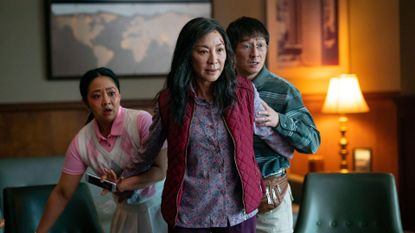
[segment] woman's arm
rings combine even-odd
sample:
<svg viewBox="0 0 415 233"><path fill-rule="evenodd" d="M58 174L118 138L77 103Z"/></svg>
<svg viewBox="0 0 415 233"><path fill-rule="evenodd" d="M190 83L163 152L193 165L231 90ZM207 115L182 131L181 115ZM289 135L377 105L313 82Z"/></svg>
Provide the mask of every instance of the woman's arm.
<svg viewBox="0 0 415 233"><path fill-rule="evenodd" d="M143 173L123 179L117 185L119 191L123 192L124 191L132 191L132 190L144 188L152 184L165 178L167 169L167 149L162 149L154 162L149 170Z"/></svg>
<svg viewBox="0 0 415 233"><path fill-rule="evenodd" d="M62 173L58 183L54 188L49 197L46 207L44 211L36 232L39 233L47 233L61 214L65 208L68 202L72 197L83 175L71 175L64 173Z"/></svg>
<svg viewBox="0 0 415 233"><path fill-rule="evenodd" d="M138 151L132 158L130 165L125 168L122 174L123 177L128 177L136 175L141 173L150 169L152 165L157 158L163 148L166 138L166 134L161 121L161 116L158 110L158 106L156 106L154 111L154 115L152 118L152 122L147 130L148 134L144 135L141 135L141 142L142 144Z"/></svg>

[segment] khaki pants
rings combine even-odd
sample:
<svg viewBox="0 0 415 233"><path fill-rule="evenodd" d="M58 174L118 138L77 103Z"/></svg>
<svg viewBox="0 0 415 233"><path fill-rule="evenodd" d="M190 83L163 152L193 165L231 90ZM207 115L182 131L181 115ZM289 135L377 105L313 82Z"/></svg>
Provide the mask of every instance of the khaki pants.
<svg viewBox="0 0 415 233"><path fill-rule="evenodd" d="M265 213L261 214L257 214L256 223L256 229L257 233L293 233L293 225L292 202L292 198L291 189L289 185L286 195L284 197L283 201L277 208Z"/></svg>

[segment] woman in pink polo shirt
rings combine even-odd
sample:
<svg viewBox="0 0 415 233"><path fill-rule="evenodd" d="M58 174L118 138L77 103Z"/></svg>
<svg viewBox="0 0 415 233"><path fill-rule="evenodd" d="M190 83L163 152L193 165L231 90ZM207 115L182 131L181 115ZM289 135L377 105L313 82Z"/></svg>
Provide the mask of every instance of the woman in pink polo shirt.
<svg viewBox="0 0 415 233"><path fill-rule="evenodd" d="M93 119L82 128L72 141L67 151L61 176L58 183L51 194L37 230L38 233L48 232L64 209L67 203L71 198L86 170L89 166L98 176L103 177L110 171L114 171L119 176L127 165L132 164L132 158L142 146L149 134L149 128L152 122L151 116L148 112L124 108L120 106L121 97L118 77L109 69L103 67L87 71L80 80L80 90L83 101L92 113ZM160 233L167 232L166 224L160 215L160 207L161 195L167 164L166 147L164 146L155 162L151 165L135 167L138 175L121 180L117 185L117 192L113 193L117 204L111 226L111 232L118 233L138 232L149 233ZM127 198L122 197L127 193L133 193Z"/></svg>

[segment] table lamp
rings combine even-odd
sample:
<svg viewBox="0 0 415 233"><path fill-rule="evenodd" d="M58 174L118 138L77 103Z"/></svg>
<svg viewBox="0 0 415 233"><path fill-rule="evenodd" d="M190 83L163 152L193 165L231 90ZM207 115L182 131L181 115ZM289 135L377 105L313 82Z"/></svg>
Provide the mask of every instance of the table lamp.
<svg viewBox="0 0 415 233"><path fill-rule="evenodd" d="M365 101L361 91L357 77L353 74L341 74L340 76L336 77L330 79L329 87L322 110L323 113L334 113L339 114L340 133L341 135L339 142L340 148L339 153L341 157L340 172L344 173L348 173L348 167L347 158L348 152L347 147L348 141L346 137L347 125L346 127L347 119L346 114L351 113L359 113L368 112L369 110L367 103Z"/></svg>

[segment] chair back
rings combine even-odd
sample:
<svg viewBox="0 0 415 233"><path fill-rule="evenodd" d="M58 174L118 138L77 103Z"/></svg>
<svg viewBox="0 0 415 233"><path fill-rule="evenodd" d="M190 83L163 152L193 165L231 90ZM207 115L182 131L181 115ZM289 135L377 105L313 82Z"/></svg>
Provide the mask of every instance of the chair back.
<svg viewBox="0 0 415 233"><path fill-rule="evenodd" d="M5 188L3 191L5 226L5 233L20 233L35 232L37 226L41 217L49 196L55 185L35 185L37 186L14 187ZM102 229L99 223L97 213L90 191L85 183L80 183L72 198L68 203L64 211L52 228L49 232L54 233L101 233Z"/></svg>
<svg viewBox="0 0 415 233"><path fill-rule="evenodd" d="M403 233L401 222L396 186L394 177L388 173L310 173L305 176L303 199L300 208L299 214L295 228L295 233L398 233Z"/></svg>

